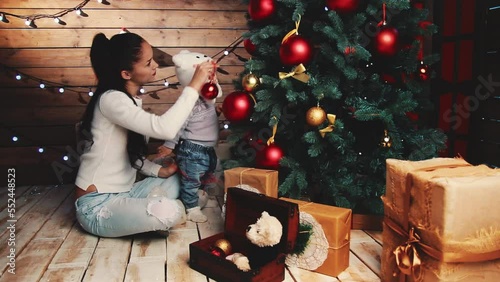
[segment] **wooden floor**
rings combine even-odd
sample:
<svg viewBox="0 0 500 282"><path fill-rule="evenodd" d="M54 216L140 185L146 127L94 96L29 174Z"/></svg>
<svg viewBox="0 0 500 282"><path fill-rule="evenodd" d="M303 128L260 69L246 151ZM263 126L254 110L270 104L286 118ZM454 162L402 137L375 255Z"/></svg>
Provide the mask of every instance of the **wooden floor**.
<svg viewBox="0 0 500 282"><path fill-rule="evenodd" d="M212 197L203 212L210 217L208 223L198 224L188 222L173 229L167 239L155 233L146 233L117 239L99 238L85 233L75 221L72 185L64 186L30 186L16 187L14 195L9 193L6 187L0 188L0 274L0 281L119 281L187 281L191 282L212 280L188 267L189 243L223 231L223 224L219 197ZM351 240L350 267L337 277L331 277L296 268L287 268L285 281L312 281L316 282L331 281L380 281L380 254L382 249L380 232L368 232L352 229ZM14 217L9 217L12 208L15 208ZM15 274L8 273L15 267ZM15 206L11 199L15 199Z"/></svg>

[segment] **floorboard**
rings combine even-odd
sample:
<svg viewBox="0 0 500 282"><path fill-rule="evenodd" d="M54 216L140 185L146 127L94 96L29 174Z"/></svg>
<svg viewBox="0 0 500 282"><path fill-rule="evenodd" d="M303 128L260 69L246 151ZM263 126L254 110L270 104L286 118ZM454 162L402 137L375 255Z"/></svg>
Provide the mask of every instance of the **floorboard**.
<svg viewBox="0 0 500 282"><path fill-rule="evenodd" d="M73 185L61 186L24 186L16 188L14 195L9 195L6 187L0 187L0 241L3 245L0 252L0 281L118 281L136 281L209 282L214 281L189 267L189 244L212 235L222 232L224 228L224 220L221 215L222 197L211 197L203 211L209 219L206 223L185 222L172 229L167 236L152 232L117 238L100 238L89 234L83 230L75 220L74 213ZM286 267L284 281L291 282L305 281L324 282L365 282L380 281L380 255L382 248L381 232L375 231L351 230L350 266L336 278L294 267ZM15 240L15 274L8 273L11 251L8 244ZM8 200L11 196L15 198L15 213L11 219L8 209ZM11 232L10 227L15 226L15 233Z"/></svg>

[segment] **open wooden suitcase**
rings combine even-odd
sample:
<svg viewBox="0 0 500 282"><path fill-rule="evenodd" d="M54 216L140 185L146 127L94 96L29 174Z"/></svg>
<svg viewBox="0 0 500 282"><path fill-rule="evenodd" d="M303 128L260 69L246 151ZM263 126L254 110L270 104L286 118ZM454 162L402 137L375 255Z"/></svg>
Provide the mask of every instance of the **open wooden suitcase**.
<svg viewBox="0 0 500 282"><path fill-rule="evenodd" d="M294 249L299 230L299 212L297 204L251 192L239 188L231 187L227 191L225 224L224 232L216 234L210 237L191 243L189 247L190 258L189 262L190 267L217 281L259 281L263 282L272 281L283 281L285 276L285 256ZM246 230L248 226L255 223L263 211L267 211L271 215L277 217L283 227L283 234L279 243L272 247L259 247L251 243L246 237ZM249 272L240 271L233 262L222 257L212 254L214 243L220 239L226 239L231 243L232 253L239 252L249 257L252 268Z"/></svg>

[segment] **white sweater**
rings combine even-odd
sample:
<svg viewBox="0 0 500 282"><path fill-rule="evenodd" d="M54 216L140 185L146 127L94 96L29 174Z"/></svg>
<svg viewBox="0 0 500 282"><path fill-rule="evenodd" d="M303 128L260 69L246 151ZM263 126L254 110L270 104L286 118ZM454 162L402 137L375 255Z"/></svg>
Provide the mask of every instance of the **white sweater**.
<svg viewBox="0 0 500 282"><path fill-rule="evenodd" d="M93 183L99 192L110 193L116 193L130 191L136 178L136 170L130 164L126 148L127 144L127 131L131 130L146 136L161 139L173 139L189 115L199 96L198 92L192 87L185 87L182 93L174 105L166 112L160 116L142 110L142 99L135 99L137 106L133 102L125 93L113 90L103 93L96 106L91 127L93 138L93 144L80 156L80 165L75 184L85 190ZM147 175L156 176L161 166L146 160L141 172Z"/></svg>

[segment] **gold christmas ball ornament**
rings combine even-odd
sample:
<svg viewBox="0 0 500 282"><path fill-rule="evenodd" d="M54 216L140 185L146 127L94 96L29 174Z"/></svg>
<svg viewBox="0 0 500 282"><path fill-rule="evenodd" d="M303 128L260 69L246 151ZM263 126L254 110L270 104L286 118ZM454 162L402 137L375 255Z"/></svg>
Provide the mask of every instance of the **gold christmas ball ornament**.
<svg viewBox="0 0 500 282"><path fill-rule="evenodd" d="M321 108L321 107L317 106L309 109L306 113L306 121L309 125L314 126L318 126L322 124L326 119L327 116L325 111Z"/></svg>
<svg viewBox="0 0 500 282"><path fill-rule="evenodd" d="M232 247L230 243L227 239L219 239L215 241L214 246L215 247L222 251L226 256L230 254L231 254L232 248Z"/></svg>
<svg viewBox="0 0 500 282"><path fill-rule="evenodd" d="M380 143L380 146L384 148L390 148L392 145L392 141L389 135L387 130L384 130L384 137L383 135L382 139Z"/></svg>
<svg viewBox="0 0 500 282"><path fill-rule="evenodd" d="M245 75L242 80L242 85L245 91L246 90L248 92L252 92L258 85L260 83L259 79L255 74L251 73L250 73L246 75Z"/></svg>

